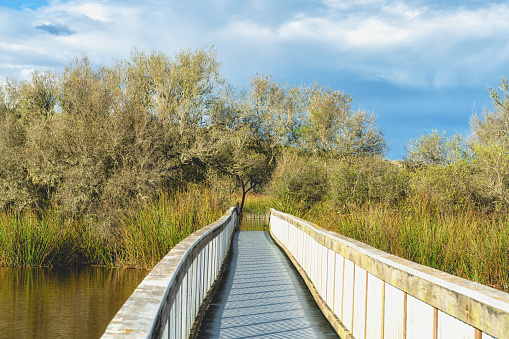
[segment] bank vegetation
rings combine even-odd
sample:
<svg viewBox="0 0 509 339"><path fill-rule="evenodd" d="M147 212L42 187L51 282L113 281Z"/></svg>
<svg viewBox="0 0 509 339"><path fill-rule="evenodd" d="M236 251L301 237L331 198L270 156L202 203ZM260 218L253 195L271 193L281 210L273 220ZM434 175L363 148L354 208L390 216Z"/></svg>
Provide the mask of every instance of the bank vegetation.
<svg viewBox="0 0 509 339"><path fill-rule="evenodd" d="M83 263L131 267L150 267L172 247L191 232L217 219L228 207L237 202L243 207L248 193L265 193L245 206L258 213L270 205L402 257L501 289L509 289L509 241L507 222L509 202L509 96L507 79L502 79L500 86L489 90L494 107L471 119L471 135L449 135L436 131L408 142L406 159L397 162L386 160L387 143L373 113L352 107L352 96L320 85L295 86L279 83L265 75L255 75L244 88L233 88L222 76L214 49L184 50L171 57L157 52L147 53L134 49L130 58L106 67L94 65L86 58L74 60L62 73L34 72L30 80L18 83L10 80L0 93L0 265L27 266Z"/></svg>

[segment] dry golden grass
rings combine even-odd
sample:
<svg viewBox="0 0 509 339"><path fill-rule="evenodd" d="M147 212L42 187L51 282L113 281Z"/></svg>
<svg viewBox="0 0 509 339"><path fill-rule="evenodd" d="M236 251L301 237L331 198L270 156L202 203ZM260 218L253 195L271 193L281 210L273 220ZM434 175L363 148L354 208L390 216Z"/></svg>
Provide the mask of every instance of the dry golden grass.
<svg viewBox="0 0 509 339"><path fill-rule="evenodd" d="M328 229L363 242L373 247L420 264L430 267L504 291L509 292L509 221L505 218L494 218L469 209L453 213L442 213L429 207L426 201L416 201L397 208L393 206L389 207L378 204L366 204L362 206L352 206L347 213L341 213L338 209L325 203L318 205L312 210L302 211L297 208L285 208L288 212Z"/></svg>

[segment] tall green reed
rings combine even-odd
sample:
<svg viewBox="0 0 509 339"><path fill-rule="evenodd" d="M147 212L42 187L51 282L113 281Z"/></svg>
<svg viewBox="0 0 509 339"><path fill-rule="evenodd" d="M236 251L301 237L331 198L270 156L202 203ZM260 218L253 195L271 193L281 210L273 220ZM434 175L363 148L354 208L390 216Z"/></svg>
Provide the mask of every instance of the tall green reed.
<svg viewBox="0 0 509 339"><path fill-rule="evenodd" d="M68 225L58 214L51 210L43 212L40 216L30 212L25 212L19 213L11 211L5 211L0 213L0 264L11 266L48 266L69 260L69 255L72 251L72 246L68 241L71 236Z"/></svg>
<svg viewBox="0 0 509 339"><path fill-rule="evenodd" d="M225 208L211 190L201 186L190 186L185 190L181 190L170 194L162 193L142 206L131 211L122 217L120 225L119 242L116 250L117 256L117 264L123 266L148 268L152 267L179 242L195 231L217 220L224 212Z"/></svg>
<svg viewBox="0 0 509 339"><path fill-rule="evenodd" d="M264 214L268 215L273 203L273 199L270 195L260 194L247 194L244 204L243 211L244 214L255 214L260 215Z"/></svg>
<svg viewBox="0 0 509 339"><path fill-rule="evenodd" d="M188 187L172 192L161 192L143 204L134 204L128 212L116 216L116 222L108 227L99 226L102 221L92 217L70 218L50 209L39 215L29 211L25 212L4 211L0 213L0 265L9 266L45 266L75 264L86 264L143 268L151 268L176 244L195 231L217 220L229 206L204 185L189 185Z"/></svg>

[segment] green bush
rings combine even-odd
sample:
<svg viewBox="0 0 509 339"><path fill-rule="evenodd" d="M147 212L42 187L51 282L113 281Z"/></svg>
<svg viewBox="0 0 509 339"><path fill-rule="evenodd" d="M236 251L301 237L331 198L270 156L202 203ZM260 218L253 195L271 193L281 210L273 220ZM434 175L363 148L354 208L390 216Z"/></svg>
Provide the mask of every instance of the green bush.
<svg viewBox="0 0 509 339"><path fill-rule="evenodd" d="M338 206L345 206L353 204L363 204L369 202L379 202L385 204L394 204L404 197L407 190L407 172L397 164L376 157L364 156L362 157L358 156L339 160L331 160L327 162L327 170L329 181L329 196Z"/></svg>
<svg viewBox="0 0 509 339"><path fill-rule="evenodd" d="M325 198L327 190L327 174L324 162L320 161L320 158L309 156L300 156L296 153L292 152L286 152L280 159L274 174L270 189L277 202L283 205L297 205L303 208L309 208L318 202Z"/></svg>
<svg viewBox="0 0 509 339"><path fill-rule="evenodd" d="M484 212L506 214L509 206L509 84L507 78L502 78L499 89L489 89L493 104L493 111L486 110L481 117L473 116L471 120L472 135L467 139L457 134L452 137L446 137L445 132L441 133L434 130L428 135L422 135L417 139L410 141L407 146L408 154L404 160L412 173L410 182L411 190L410 195L419 200L424 197L436 208L449 211L460 210L466 207L473 207Z"/></svg>

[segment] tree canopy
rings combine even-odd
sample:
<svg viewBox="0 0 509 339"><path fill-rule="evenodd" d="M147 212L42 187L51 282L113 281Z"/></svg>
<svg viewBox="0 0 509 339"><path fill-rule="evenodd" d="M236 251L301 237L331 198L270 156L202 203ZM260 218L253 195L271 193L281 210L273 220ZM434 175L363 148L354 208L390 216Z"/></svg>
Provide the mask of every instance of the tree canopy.
<svg viewBox="0 0 509 339"><path fill-rule="evenodd" d="M133 48L130 59L119 61L108 67L94 65L85 57L71 62L61 74L34 72L31 80L19 83L9 82L0 92L0 208L39 209L51 204L68 213L77 214L126 207L133 201L146 199L161 187L174 187L190 181L204 181L210 171L232 179L244 194L263 185L270 179L280 153L287 148L315 154L328 154L339 159L351 155L383 155L386 147L382 132L376 127L374 114L351 108L352 96L316 84L309 86L293 86L273 81L269 75L255 75L245 88L232 88L222 76L214 49L184 50L171 57L159 52L147 53Z"/></svg>

